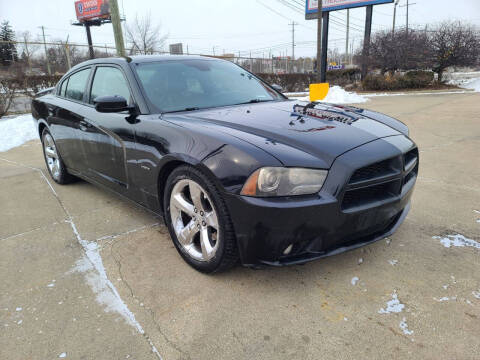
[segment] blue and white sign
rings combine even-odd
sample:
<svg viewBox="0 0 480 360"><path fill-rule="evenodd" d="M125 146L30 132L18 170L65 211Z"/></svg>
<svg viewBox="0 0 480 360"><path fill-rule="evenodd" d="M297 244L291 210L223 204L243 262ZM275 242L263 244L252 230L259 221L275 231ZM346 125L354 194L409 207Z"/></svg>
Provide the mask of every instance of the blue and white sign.
<svg viewBox="0 0 480 360"><path fill-rule="evenodd" d="M375 5L382 4L391 3L395 0L323 0L322 11L332 11L345 9L350 8L361 7L369 5ZM318 0L306 0L306 19L312 19L317 17L315 15L318 11Z"/></svg>

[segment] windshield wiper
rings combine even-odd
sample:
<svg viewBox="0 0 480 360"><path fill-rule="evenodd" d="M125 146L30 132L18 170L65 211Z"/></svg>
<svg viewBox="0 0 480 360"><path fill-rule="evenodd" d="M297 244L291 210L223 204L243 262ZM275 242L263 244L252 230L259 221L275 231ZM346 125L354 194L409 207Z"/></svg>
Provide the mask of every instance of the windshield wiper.
<svg viewBox="0 0 480 360"><path fill-rule="evenodd" d="M163 112L164 114L169 113L175 113L180 112L193 111L201 109L198 107L186 107L188 108L183 108L185 109L171 111Z"/></svg>
<svg viewBox="0 0 480 360"><path fill-rule="evenodd" d="M235 105L239 105L246 104L257 103L266 102L275 101L272 99L264 99L266 100L255 98L257 99L252 99L248 101L240 103L234 104Z"/></svg>

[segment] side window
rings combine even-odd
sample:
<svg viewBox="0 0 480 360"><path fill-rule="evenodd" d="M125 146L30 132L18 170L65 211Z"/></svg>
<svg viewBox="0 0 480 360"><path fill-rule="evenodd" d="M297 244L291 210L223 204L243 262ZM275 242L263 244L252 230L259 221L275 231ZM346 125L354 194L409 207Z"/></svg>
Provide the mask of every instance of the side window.
<svg viewBox="0 0 480 360"><path fill-rule="evenodd" d="M90 69L85 69L73 74L69 78L68 83L66 87L65 97L73 100L82 101L88 79L90 73Z"/></svg>
<svg viewBox="0 0 480 360"><path fill-rule="evenodd" d="M90 99L91 104L95 98L102 96L113 96L117 95L125 98L130 105L132 102L132 100L130 92L127 81L123 75L122 71L117 68L113 67L108 67L98 67L95 73L92 85Z"/></svg>
<svg viewBox="0 0 480 360"><path fill-rule="evenodd" d="M58 92L58 95L62 97L66 96L65 95L65 91L67 86L68 80L68 78L66 78L62 83L60 88Z"/></svg>

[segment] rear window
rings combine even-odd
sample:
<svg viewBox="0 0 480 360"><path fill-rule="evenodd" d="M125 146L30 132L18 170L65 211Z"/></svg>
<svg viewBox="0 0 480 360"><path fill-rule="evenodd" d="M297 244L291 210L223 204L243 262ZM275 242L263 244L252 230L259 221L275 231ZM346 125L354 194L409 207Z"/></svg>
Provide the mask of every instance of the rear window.
<svg viewBox="0 0 480 360"><path fill-rule="evenodd" d="M82 101L86 87L86 86L90 72L90 68L88 68L75 73L69 77L68 82L66 86L65 97L73 100ZM66 83L67 81L63 82Z"/></svg>

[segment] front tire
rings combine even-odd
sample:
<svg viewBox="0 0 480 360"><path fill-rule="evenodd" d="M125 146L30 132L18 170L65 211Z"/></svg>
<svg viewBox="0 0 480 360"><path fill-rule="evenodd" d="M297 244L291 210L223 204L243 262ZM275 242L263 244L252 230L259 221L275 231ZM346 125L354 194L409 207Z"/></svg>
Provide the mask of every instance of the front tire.
<svg viewBox="0 0 480 360"><path fill-rule="evenodd" d="M42 133L42 144L45 162L46 162L47 169L51 177L56 183L61 184L67 184L72 182L76 179L73 175L69 174L57 149L54 139L49 130L45 128Z"/></svg>
<svg viewBox="0 0 480 360"><path fill-rule="evenodd" d="M202 172L191 166L180 166L173 171L167 179L164 196L165 221L175 246L180 254L187 263L200 272L209 273L224 271L235 265L238 260L238 253L231 219L221 194L215 185Z"/></svg>

